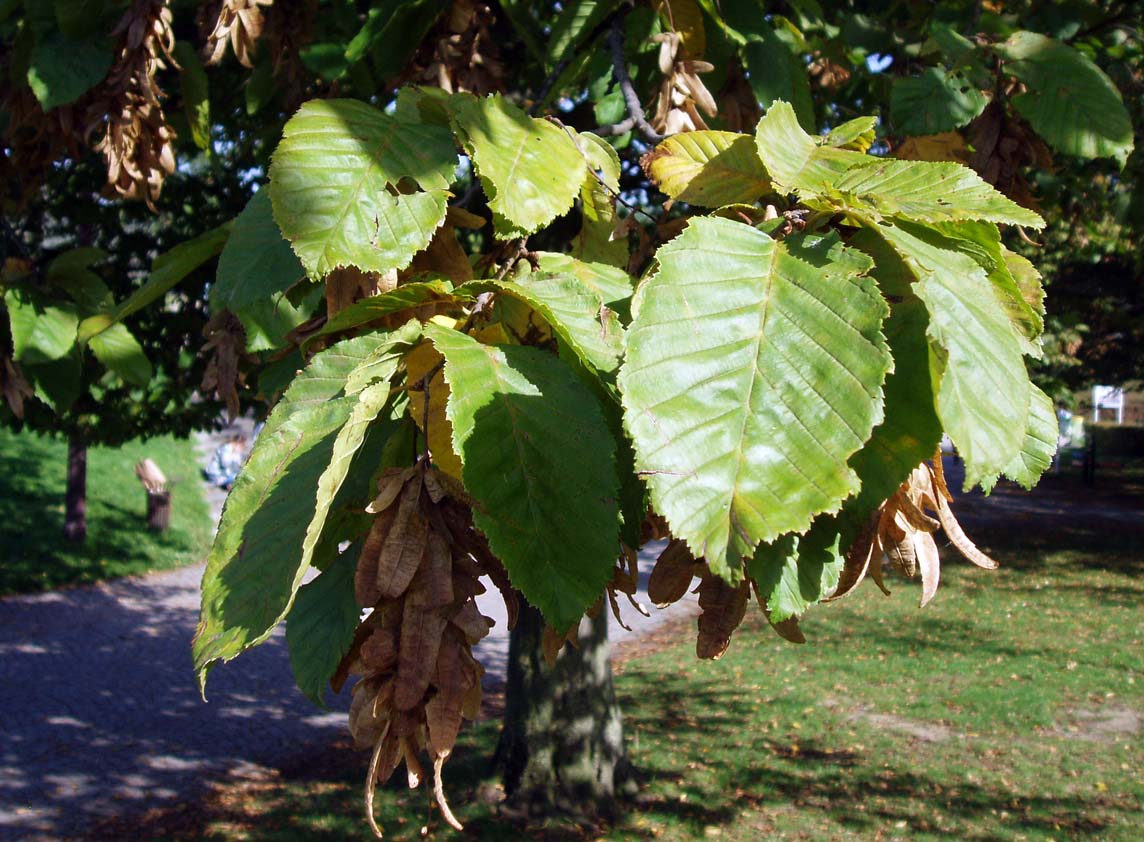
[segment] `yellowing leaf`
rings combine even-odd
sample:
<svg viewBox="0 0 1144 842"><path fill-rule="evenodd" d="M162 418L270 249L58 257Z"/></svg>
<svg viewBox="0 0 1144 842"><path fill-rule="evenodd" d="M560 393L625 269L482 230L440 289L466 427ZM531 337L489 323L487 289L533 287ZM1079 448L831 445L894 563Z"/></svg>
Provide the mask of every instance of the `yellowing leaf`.
<svg viewBox="0 0 1144 842"><path fill-rule="evenodd" d="M461 461L452 448L452 426L446 415L449 388L444 379L442 365L428 382L429 413L428 418L428 432L429 448L435 463L441 471L456 479L461 480ZM436 351L431 343L425 342L410 351L405 358L407 381L410 387L408 410L416 425L424 434L426 391L422 390L420 385L425 376L443 361L442 355Z"/></svg>
<svg viewBox="0 0 1144 842"><path fill-rule="evenodd" d="M682 133L669 137L641 160L644 169L661 190L672 198L707 207L716 207L737 203L751 203L772 189L750 136L725 131L696 131Z"/></svg>

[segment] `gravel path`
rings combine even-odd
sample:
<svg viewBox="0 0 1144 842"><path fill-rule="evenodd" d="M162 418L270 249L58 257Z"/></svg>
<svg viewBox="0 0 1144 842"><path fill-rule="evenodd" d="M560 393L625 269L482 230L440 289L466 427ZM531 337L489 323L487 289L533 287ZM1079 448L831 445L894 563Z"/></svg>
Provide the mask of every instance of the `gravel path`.
<svg viewBox="0 0 1144 842"><path fill-rule="evenodd" d="M199 699L192 672L189 644L197 619L201 565L141 578L0 600L0 710L4 711L0 757L0 839L49 840L83 838L84 828L97 820L197 798L206 779L276 765L323 747L344 732L348 694L333 699L329 713L318 710L295 689L281 631L265 644L212 672L206 704ZM481 609L499 621L478 652L493 682L503 676L507 657L507 634L499 603L489 595ZM695 606L682 605L647 619L636 616L628 622L641 634ZM650 547L643 563L645 580L657 550Z"/></svg>

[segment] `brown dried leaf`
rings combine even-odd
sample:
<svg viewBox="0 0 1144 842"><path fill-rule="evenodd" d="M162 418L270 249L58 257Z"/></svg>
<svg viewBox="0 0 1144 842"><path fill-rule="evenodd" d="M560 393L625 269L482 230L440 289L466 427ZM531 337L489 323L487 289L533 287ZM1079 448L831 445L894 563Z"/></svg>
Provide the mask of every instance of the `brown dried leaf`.
<svg viewBox="0 0 1144 842"><path fill-rule="evenodd" d="M847 551L837 588L825 601L841 599L854 591L864 578L869 568L872 556L875 550L878 516L871 518Z"/></svg>
<svg viewBox="0 0 1144 842"><path fill-rule="evenodd" d="M443 633L449 621L437 610L424 608L407 599L405 604L399 646L395 706L400 711L408 711L420 704L433 676Z"/></svg>
<svg viewBox="0 0 1144 842"><path fill-rule="evenodd" d="M702 612L698 620L698 632L696 648L697 656L702 659L719 659L729 646L731 636L744 618L750 591L749 581L745 581L734 587L727 584L720 578L705 569L699 587L699 604Z"/></svg>
<svg viewBox="0 0 1144 842"><path fill-rule="evenodd" d="M381 590L378 584L378 565L382 548L396 518L397 508L389 507L375 518L360 552L355 576L355 596L359 605L363 607L372 607L382 598Z"/></svg>
<svg viewBox="0 0 1144 842"><path fill-rule="evenodd" d="M663 608L678 601L687 593L694 575L695 561L685 541L673 538L659 555L648 581L648 597L658 608Z"/></svg>
<svg viewBox="0 0 1144 842"><path fill-rule="evenodd" d="M427 546L429 532L427 519L421 508L422 477L418 471L406 483L399 498L397 514L383 544L377 566L377 586L382 595L394 598L405 592L417 571Z"/></svg>
<svg viewBox="0 0 1144 842"><path fill-rule="evenodd" d="M994 569L998 568L998 563L980 550L976 546L965 534L944 497L938 497L938 514L943 529L950 541L967 560L979 567L986 569Z"/></svg>
<svg viewBox="0 0 1144 842"><path fill-rule="evenodd" d="M448 758L448 753L437 755L434 760L434 793L436 802L441 811L444 820L457 831L464 831L463 827L453 814L444 795L441 771L444 761Z"/></svg>
<svg viewBox="0 0 1144 842"><path fill-rule="evenodd" d="M392 679L384 679L377 677L366 677L355 684L351 692L351 703L348 716L349 729L357 748L362 749L374 745L380 738L387 726L389 710L378 711L376 703L379 693L388 685L392 685Z"/></svg>
<svg viewBox="0 0 1144 842"><path fill-rule="evenodd" d="M397 498L405 484L411 477L416 468L401 468L391 467L385 469L378 481L378 495L365 507L365 512L376 514L384 511L389 508Z"/></svg>
<svg viewBox="0 0 1144 842"><path fill-rule="evenodd" d="M382 834L374 816L373 803L374 792L378 781L386 782L393 773L400 759L400 742L396 735L391 732L387 724L386 729L375 744L368 769L365 790L365 804L367 820L376 837L381 838Z"/></svg>
<svg viewBox="0 0 1144 842"><path fill-rule="evenodd" d="M938 587L940 576L940 561L937 546L930 532L917 532L913 538L916 557L922 580L922 594L920 605L924 607L934 596Z"/></svg>
<svg viewBox="0 0 1144 842"><path fill-rule="evenodd" d="M461 666L461 651L463 644L450 636L445 637L438 656L434 684L437 690L425 705L425 711L430 755L436 757L449 754L454 746L462 723L464 696L467 689L464 683L464 676Z"/></svg>
<svg viewBox="0 0 1144 842"><path fill-rule="evenodd" d="M360 646L359 657L364 670L369 673L382 673L390 670L397 664L397 636L389 629L373 629Z"/></svg>
<svg viewBox="0 0 1144 842"><path fill-rule="evenodd" d="M12 359L5 355L0 357L0 389L14 416L18 419L23 419L25 399L33 397L34 391L25 379L21 370Z"/></svg>
<svg viewBox="0 0 1144 842"><path fill-rule="evenodd" d="M416 789L424 777L424 771L418 756L419 750L416 742L412 736L402 736L400 740L402 757L406 765L408 785L409 789Z"/></svg>
<svg viewBox="0 0 1144 842"><path fill-rule="evenodd" d="M481 614L475 602L470 598L466 597L460 608L449 621L464 635L469 645L475 645L487 635L494 624L493 620Z"/></svg>

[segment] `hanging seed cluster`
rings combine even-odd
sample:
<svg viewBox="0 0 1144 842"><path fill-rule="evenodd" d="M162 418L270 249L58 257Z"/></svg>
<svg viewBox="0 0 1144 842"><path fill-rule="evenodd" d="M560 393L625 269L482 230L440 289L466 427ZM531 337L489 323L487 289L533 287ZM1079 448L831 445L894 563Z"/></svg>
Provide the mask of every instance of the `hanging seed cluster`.
<svg viewBox="0 0 1144 842"><path fill-rule="evenodd" d="M881 571L885 559L909 579L920 574L922 581L922 607L935 596L940 576L940 560L934 534L940 527L953 546L970 562L985 569L996 569L998 563L980 551L965 534L949 506L953 499L943 477L940 452L931 462L923 462L875 512L846 553L838 587L825 601L836 600L852 592L868 574L884 593L889 594ZM698 577L699 615L696 651L699 658L717 659L725 653L735 630L743 621L752 590L772 628L782 637L796 643L806 642L796 616L774 622L765 598L751 577L733 587L711 572L704 560L693 558L684 540L672 539L659 556L648 582L648 598L661 609L682 599L691 588L693 580Z"/></svg>
<svg viewBox="0 0 1144 842"><path fill-rule="evenodd" d="M360 626L344 663L346 673L361 676L353 689L348 725L358 748L373 748L366 786L366 809L371 828L381 837L373 816L372 799L375 785L388 779L402 761L412 789L425 777L419 756L426 751L433 765L434 794L445 821L461 830L445 799L440 770L452 751L463 719L475 720L480 710L482 668L472 655L472 646L486 636L493 622L479 612L474 598L486 590L479 579L487 574L506 597L510 620L516 615L516 600L506 575L475 528L464 495L454 481L423 463L409 469L388 469L379 480L378 496L366 510L376 516L361 551L355 576L355 593L359 605L372 610Z"/></svg>
<svg viewBox="0 0 1144 842"><path fill-rule="evenodd" d="M882 591L889 595L882 574L883 559L888 559L905 577L914 577L920 572L922 583L921 606L926 605L935 595L940 577L940 560L933 534L940 527L953 545L970 562L985 569L997 569L997 562L981 552L965 534L949 506L953 499L945 482L939 452L932 461L919 464L897 490L874 514L864 530L848 551L839 584L831 599L838 599L853 591L868 573Z"/></svg>

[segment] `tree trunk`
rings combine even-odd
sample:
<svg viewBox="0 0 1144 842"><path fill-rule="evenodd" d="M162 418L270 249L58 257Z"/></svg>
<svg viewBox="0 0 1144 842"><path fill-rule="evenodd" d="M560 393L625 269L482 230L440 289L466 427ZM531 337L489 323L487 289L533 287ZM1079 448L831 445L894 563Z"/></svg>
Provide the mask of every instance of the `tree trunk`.
<svg viewBox="0 0 1144 842"><path fill-rule="evenodd" d="M87 532L86 509L86 477L87 443L79 433L73 433L69 436L68 445L67 478L66 486L64 535L67 540L78 543L85 542Z"/></svg>
<svg viewBox="0 0 1144 842"><path fill-rule="evenodd" d="M531 816L562 814L585 821L614 817L617 811L617 797L635 788L623 741L621 716L612 681L607 634L607 612L602 610L594 620L583 619L579 631L579 649L566 644L552 669L545 663L541 647L544 623L537 609L522 603L518 622L511 635L503 729L494 761L502 774L510 810Z"/></svg>

